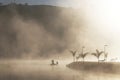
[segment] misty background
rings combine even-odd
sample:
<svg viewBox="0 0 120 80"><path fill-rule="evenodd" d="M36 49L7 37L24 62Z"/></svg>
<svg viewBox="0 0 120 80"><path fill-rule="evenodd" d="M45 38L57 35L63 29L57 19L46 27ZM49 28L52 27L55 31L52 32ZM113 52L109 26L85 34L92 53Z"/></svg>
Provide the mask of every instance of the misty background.
<svg viewBox="0 0 120 80"><path fill-rule="evenodd" d="M82 30L82 28L84 25L84 19L81 18L83 17L78 17L75 12L74 9L70 8L57 7L49 6L28 6L12 5L8 5L6 6L1 6L0 9L0 57L3 58L33 58L46 57L50 57L54 55L66 53L65 52L67 49L67 53L69 48L71 49L74 45L78 45L77 43L77 39L76 35L78 34L79 30Z"/></svg>
<svg viewBox="0 0 120 80"><path fill-rule="evenodd" d="M49 0L31 1L33 0L26 1L18 0L15 2L19 5L13 4L7 4L13 1L1 0L1 3L6 4L8 5L1 5L0 8L0 57L3 58L49 58L55 56L59 56L68 58L71 54L70 55L69 50L76 50L81 51L82 46L85 46L85 51L88 52L95 52L95 49L103 50L104 49L104 45L108 45L106 49L108 53L109 58L114 58L120 56L119 51L120 44L119 43L120 37L119 39L120 30L119 25L120 17L119 15L120 11L119 0L105 0L107 1L101 0L90 0L92 1L86 0L77 0L71 1L65 0L67 1L59 0ZM29 4L24 4L27 3Z"/></svg>

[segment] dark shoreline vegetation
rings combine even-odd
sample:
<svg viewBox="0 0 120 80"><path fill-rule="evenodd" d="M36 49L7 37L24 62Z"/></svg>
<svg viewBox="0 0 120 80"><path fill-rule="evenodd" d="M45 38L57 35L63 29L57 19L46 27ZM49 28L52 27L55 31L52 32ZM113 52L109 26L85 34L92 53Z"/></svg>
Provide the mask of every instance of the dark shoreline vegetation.
<svg viewBox="0 0 120 80"><path fill-rule="evenodd" d="M66 66L71 69L73 69L79 71L93 72L98 73L108 73L112 74L110 73L115 74L120 74L120 68L119 70L120 66L120 63L118 62L99 62L99 65L98 62L86 62L88 61L84 62L84 65L83 62L77 61L79 62L73 62L67 65Z"/></svg>

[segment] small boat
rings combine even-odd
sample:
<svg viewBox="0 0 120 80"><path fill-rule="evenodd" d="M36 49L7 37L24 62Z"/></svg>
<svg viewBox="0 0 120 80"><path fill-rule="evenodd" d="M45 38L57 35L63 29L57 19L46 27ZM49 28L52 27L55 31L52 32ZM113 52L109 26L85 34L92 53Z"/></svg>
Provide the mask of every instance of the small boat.
<svg viewBox="0 0 120 80"><path fill-rule="evenodd" d="M57 60L56 64L54 60L51 60L51 64L49 65L55 66L53 65L58 65L58 61Z"/></svg>

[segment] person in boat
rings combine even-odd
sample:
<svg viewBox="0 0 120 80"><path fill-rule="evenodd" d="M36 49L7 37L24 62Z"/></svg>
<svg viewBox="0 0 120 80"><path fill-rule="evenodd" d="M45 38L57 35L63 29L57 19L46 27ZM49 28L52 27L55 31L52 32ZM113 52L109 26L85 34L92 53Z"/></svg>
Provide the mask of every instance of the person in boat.
<svg viewBox="0 0 120 80"><path fill-rule="evenodd" d="M58 61L57 60L56 65L58 65Z"/></svg>
<svg viewBox="0 0 120 80"><path fill-rule="evenodd" d="M54 60L51 60L51 65L58 65L58 61L57 60L56 64Z"/></svg>
<svg viewBox="0 0 120 80"><path fill-rule="evenodd" d="M55 65L55 64L54 60L51 60L51 65Z"/></svg>

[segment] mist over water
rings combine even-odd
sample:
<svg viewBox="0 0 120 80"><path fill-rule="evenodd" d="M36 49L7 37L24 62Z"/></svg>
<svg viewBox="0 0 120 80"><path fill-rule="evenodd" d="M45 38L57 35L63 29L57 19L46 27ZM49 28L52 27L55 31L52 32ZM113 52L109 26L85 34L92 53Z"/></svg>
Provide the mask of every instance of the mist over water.
<svg viewBox="0 0 120 80"><path fill-rule="evenodd" d="M119 30L118 28L117 32L112 26L109 30L105 30L109 28L107 27L102 27L102 30L100 26L102 25L106 26L100 21L102 15L100 15L101 11L96 12L101 5L101 4L95 8L88 6L78 9L60 7L50 6L46 6L40 5L42 6L34 5L16 5L11 4L11 5L4 6L0 6L0 80L119 80L119 74L108 73L96 72L90 72L82 70L77 70L69 69L69 68L65 66L71 62L73 57L69 52L69 50L77 50L79 54L80 51L81 53L81 48L85 47L84 51L89 52L95 52L95 49L99 49L102 51L104 47L102 47L106 44L107 44L111 47L112 43L115 47L114 42L119 41L118 36L115 35L118 34ZM52 59L56 60L54 61L59 61L59 65L51 66L50 64ZM84 61L91 60L91 56L87 56ZM111 30L115 38L113 39L110 34ZM92 56L93 60L97 60L97 58ZM114 49L110 48L107 50L112 51ZM119 67L116 64L115 67ZM92 14L95 12L96 15ZM115 56L111 56L113 57L117 56L113 54ZM44 60L48 60L49 61L44 61ZM103 59L103 54L102 57Z"/></svg>
<svg viewBox="0 0 120 80"><path fill-rule="evenodd" d="M1 61L0 64L3 64L0 67L0 71L1 71L0 75L0 79L3 80L91 80L89 79L96 80L119 80L119 73L118 75L114 74L112 74L98 73L94 72L78 71L70 69L65 66L67 64L61 64L56 66L52 66L48 64L50 63L46 61L41 61L41 62L38 60L13 60L9 61Z"/></svg>

